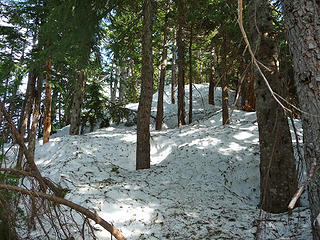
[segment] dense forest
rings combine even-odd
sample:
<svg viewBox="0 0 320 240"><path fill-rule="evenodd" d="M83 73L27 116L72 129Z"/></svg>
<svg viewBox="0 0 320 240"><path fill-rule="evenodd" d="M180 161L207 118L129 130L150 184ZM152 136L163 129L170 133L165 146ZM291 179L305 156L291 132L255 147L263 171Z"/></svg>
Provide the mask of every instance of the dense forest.
<svg viewBox="0 0 320 240"><path fill-rule="evenodd" d="M21 224L27 224L29 232L37 228L42 230L43 238L50 239L52 229L60 239L71 239L68 232L69 220L59 206L67 206L81 216L82 223L76 223L84 239L84 227L94 236L91 220L99 224L117 239L125 239L123 233L110 223L102 219L96 211L66 199L69 190L43 175L35 161L36 146L41 138L43 146L51 142L50 136L69 125L69 135L82 136L103 128L122 126L136 126L135 168L139 173L151 168L151 130L163 131L165 118L164 107L164 98L169 97L171 104L176 104L174 128L180 129L195 122L193 106L198 83L207 86L207 104L215 107L215 89L221 89L221 124L226 128L231 124L234 109L256 113L259 137L260 209L273 214L291 212L300 205L299 198L306 190L310 207L310 219L313 239L320 239L320 150L320 63L320 3L314 0L283 0L279 1L255 0L244 1L206 0L107 0L0 0L0 7L0 148L0 239L24 239L26 235L18 230ZM291 128L298 135L293 123L297 120L301 122L303 130L303 145L300 149L299 141L291 136ZM50 213L52 228L43 225L43 212ZM157 93L156 115L151 113L153 93ZM8 157L10 150L17 147L15 157ZM138 109L127 108L130 103L138 103ZM167 235L167 239L184 239L177 237ZM165 87L171 90L168 97ZM112 171L117 172L118 168L113 167ZM72 222L79 220L72 217Z"/></svg>

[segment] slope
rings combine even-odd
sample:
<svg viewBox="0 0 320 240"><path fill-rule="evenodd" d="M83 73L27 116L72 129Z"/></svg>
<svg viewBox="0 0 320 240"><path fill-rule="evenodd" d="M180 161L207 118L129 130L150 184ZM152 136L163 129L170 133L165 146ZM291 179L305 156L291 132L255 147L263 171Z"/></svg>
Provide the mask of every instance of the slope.
<svg viewBox="0 0 320 240"><path fill-rule="evenodd" d="M66 198L97 211L103 217L119 228L128 239L255 239L257 235L262 239L311 239L309 212L306 199L302 200L302 206L296 209L290 214L267 214L259 210L259 151L257 126L255 113L248 113L236 110L233 116L231 125L225 127L221 126L221 89L216 90L216 106L207 106L207 96L208 84L196 85L198 94L194 94L194 103L196 120L193 124L173 129L176 123L175 114L177 106L170 104L169 99L165 99L165 123L168 128L161 132L151 131L151 145L152 169L135 172L135 144L136 136L135 127L112 127L103 129L81 136L65 136L61 133L44 145L38 144L36 152L36 162L43 174L71 190ZM99 239L110 239L110 234L100 230L96 232ZM154 101L153 110L157 106ZM168 97L170 93L166 87Z"/></svg>

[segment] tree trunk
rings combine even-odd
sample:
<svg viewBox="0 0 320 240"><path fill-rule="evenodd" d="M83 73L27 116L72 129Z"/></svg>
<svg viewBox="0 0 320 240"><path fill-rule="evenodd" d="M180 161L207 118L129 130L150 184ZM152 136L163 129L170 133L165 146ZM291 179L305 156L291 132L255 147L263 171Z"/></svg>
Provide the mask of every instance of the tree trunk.
<svg viewBox="0 0 320 240"><path fill-rule="evenodd" d="M112 63L112 66L110 78L110 85L111 103L113 103L114 104L116 100L116 92L118 83L117 80L118 75L117 77L118 70L117 72L118 66L114 67L116 68L116 71L115 78L113 74L114 68Z"/></svg>
<svg viewBox="0 0 320 240"><path fill-rule="evenodd" d="M51 110L51 121L52 123L56 121L58 113L57 113L59 106L58 95L60 90L58 88L54 88L52 89ZM52 104L53 103L55 104Z"/></svg>
<svg viewBox="0 0 320 240"><path fill-rule="evenodd" d="M199 78L200 83L203 83L203 79L202 72L203 68L202 55L201 50L200 48L198 53L199 65L199 76L200 80Z"/></svg>
<svg viewBox="0 0 320 240"><path fill-rule="evenodd" d="M223 74L222 79L222 121L223 125L231 123L230 122L228 108L228 87L227 68L227 58L226 39L226 35L224 32L223 36L222 49L222 55L221 53L222 61L222 65L223 71L222 69Z"/></svg>
<svg viewBox="0 0 320 240"><path fill-rule="evenodd" d="M259 72L255 70L255 89L256 109L259 132L260 154L260 204L262 209L268 212L277 213L288 211L288 204L293 196L297 188L297 180L296 167L288 120L281 106L275 100L272 96L265 82ZM259 48L255 50L258 60L272 71L262 69L271 86L277 93L281 94L281 87L277 63L278 51L276 37L271 19L270 7L267 0L256 0L256 6L250 5L251 10L260 9L255 12L257 21L257 26L253 22L251 27L252 41L253 45ZM257 33L257 28L261 31Z"/></svg>
<svg viewBox="0 0 320 240"><path fill-rule="evenodd" d="M185 113L185 51L184 34L184 30L183 26L185 23L185 13L184 9L185 7L184 3L185 4L183 0L179 0L178 2L177 0L178 10L178 23L179 25L177 35L178 60L178 114L178 126L181 126L186 124L185 119L186 114Z"/></svg>
<svg viewBox="0 0 320 240"><path fill-rule="evenodd" d="M172 71L171 88L171 103L174 104L175 104L175 90L177 83L176 65L176 31L174 28L174 41L172 47Z"/></svg>
<svg viewBox="0 0 320 240"><path fill-rule="evenodd" d="M34 70L33 70L29 72L28 76L28 80L26 92L26 96L24 112L22 119L20 121L21 123L19 131L22 137L25 137L26 131L26 127L30 128L27 125L28 120L32 110L32 106L34 101L34 96L36 79L36 75ZM23 153L21 147L19 147L18 159L17 160L17 165L16 167L20 169L22 167Z"/></svg>
<svg viewBox="0 0 320 240"><path fill-rule="evenodd" d="M125 100L126 90L127 92L127 85L126 87L128 79L127 68L126 68L122 66L120 69L120 80L119 95L119 99L120 103L122 103L123 104Z"/></svg>
<svg viewBox="0 0 320 240"><path fill-rule="evenodd" d="M51 89L52 91L51 82L51 70L52 66L50 61L48 61L47 66L46 79L45 94L44 113L44 121L43 140L43 144L47 143L49 141L51 129L51 113L52 115L51 108Z"/></svg>
<svg viewBox="0 0 320 240"><path fill-rule="evenodd" d="M320 45L319 34L320 30L319 19L319 13L314 0L282 0L284 13L285 25L287 30L290 50L293 56L294 74L294 80L296 85L299 102L301 110L302 123L304 134L304 154L308 172L310 172L313 167L320 165L320 123L319 119L320 107L320 70L319 65ZM308 193L311 211L311 222L313 226L313 238L319 240L320 236L319 220L317 218L320 212L320 184L319 180L320 176L320 168L317 167L313 179L308 187Z"/></svg>
<svg viewBox="0 0 320 240"><path fill-rule="evenodd" d="M1 135L3 143L7 143L9 134L9 130L10 130L9 126L6 126L6 122L4 121L2 122L1 120L0 125ZM3 102L6 103L7 101L7 96L9 84L9 78L6 78L4 91Z"/></svg>
<svg viewBox="0 0 320 240"><path fill-rule="evenodd" d="M71 116L70 135L79 135L80 126L81 122L81 110L83 99L85 89L86 79L86 74L83 70L79 70L77 74L77 78L75 86L75 92L73 98L72 109Z"/></svg>
<svg viewBox="0 0 320 240"><path fill-rule="evenodd" d="M254 78L253 74L250 74L248 85L248 110L251 111L255 111L256 107L255 99L254 84Z"/></svg>
<svg viewBox="0 0 320 240"><path fill-rule="evenodd" d="M34 156L36 137L36 132L39 118L40 112L41 96L42 90L42 86L43 80L41 74L37 74L37 78L36 83L37 81L37 86L34 93L34 103L32 119L31 128L30 133L28 137L29 144L28 145L28 149L32 155L33 156Z"/></svg>
<svg viewBox="0 0 320 240"><path fill-rule="evenodd" d="M150 168L150 123L151 109L153 90L153 72L154 74L153 65L152 42L152 0L145 0L143 8L142 49L142 63L141 82L142 80L140 98L138 110L137 125L137 138L136 161L136 169L146 169Z"/></svg>
<svg viewBox="0 0 320 240"><path fill-rule="evenodd" d="M58 117L59 127L62 127L62 118L63 120L62 115L62 105L61 107L62 103L61 105L62 101L62 94L60 93L58 93L58 107L59 105L58 110Z"/></svg>
<svg viewBox="0 0 320 240"><path fill-rule="evenodd" d="M157 130L161 130L162 128L163 114L163 103L164 85L166 72L167 56L167 51L168 43L167 45L168 27L168 15L170 8L170 1L167 1L167 8L166 12L165 21L163 29L164 34L163 45L161 60L160 73L159 83L158 88L158 96L157 107L156 124L155 129Z"/></svg>
<svg viewBox="0 0 320 240"><path fill-rule="evenodd" d="M214 49L212 46L211 55L211 60L209 72L209 90L208 103L211 105L215 105L214 100L214 82L214 70L215 72L214 65ZM212 42L213 44L213 41Z"/></svg>
<svg viewBox="0 0 320 240"><path fill-rule="evenodd" d="M132 83L132 100L133 102L137 102L137 83L136 78L134 72L134 60L130 60L130 74L129 74L131 85Z"/></svg>
<svg viewBox="0 0 320 240"><path fill-rule="evenodd" d="M193 108L192 103L192 89L193 77L192 66L193 68L192 61L192 56L193 32L193 27L191 24L190 35L189 52L189 124L193 123L192 122L192 112Z"/></svg>

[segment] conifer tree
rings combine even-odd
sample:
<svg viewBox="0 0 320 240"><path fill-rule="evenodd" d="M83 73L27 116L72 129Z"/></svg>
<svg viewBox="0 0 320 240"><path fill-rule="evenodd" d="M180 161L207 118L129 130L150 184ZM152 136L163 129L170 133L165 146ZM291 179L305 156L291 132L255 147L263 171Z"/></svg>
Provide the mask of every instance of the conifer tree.
<svg viewBox="0 0 320 240"><path fill-rule="evenodd" d="M138 110L137 129L137 137L136 160L136 169L145 169L150 168L150 124L151 108L153 89L153 65L152 42L152 24L153 8L153 4L152 0L145 0L143 7L143 18L142 41L142 58L141 81L142 81L140 98Z"/></svg>
<svg viewBox="0 0 320 240"><path fill-rule="evenodd" d="M298 185L295 160L290 131L286 114L280 105L272 96L266 83L257 68L255 71L255 92L260 149L260 204L262 209L266 211L276 213L288 211L288 205L296 190ZM256 54L257 58L263 65L267 67L262 70L273 90L282 95L282 86L278 67L274 59L279 55L277 37L272 21L270 6L266 0L256 0L250 2L249 9L249 20L251 24L251 32L252 46L257 46L253 50ZM256 15L256 25L250 19ZM260 32L256 32L258 28Z"/></svg>
<svg viewBox="0 0 320 240"><path fill-rule="evenodd" d="M308 190L311 213L311 220L314 240L320 240L320 222L319 218L320 210L320 184L319 180L320 174L320 168L316 166L320 165L320 149L319 145L320 139L320 123L319 119L320 107L320 86L319 82L320 78L319 57L320 42L319 39L320 26L318 21L320 12L319 11L318 1L308 0L303 0L299 1L293 0L281 0L284 13L285 24L287 31L290 50L293 56L294 76L294 81L297 89L297 93L301 110L302 123L304 139L304 155L309 177L312 177Z"/></svg>

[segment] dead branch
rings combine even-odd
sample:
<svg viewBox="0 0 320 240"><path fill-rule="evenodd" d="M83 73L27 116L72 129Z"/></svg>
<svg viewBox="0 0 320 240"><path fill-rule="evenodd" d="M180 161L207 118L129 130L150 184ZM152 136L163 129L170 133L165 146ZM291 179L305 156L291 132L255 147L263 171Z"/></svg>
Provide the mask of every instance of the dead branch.
<svg viewBox="0 0 320 240"><path fill-rule="evenodd" d="M14 186L7 185L3 184L0 184L0 189L2 189L19 192L23 194L28 195L32 197L46 199L53 202L57 204L60 204L68 207L84 215L88 218L94 221L101 226L106 230L112 234L117 240L124 240L126 239L117 228L112 225L100 217L96 212L94 213L87 209L77 204L65 199L52 195L46 194L41 192L28 190Z"/></svg>
<svg viewBox="0 0 320 240"><path fill-rule="evenodd" d="M4 105L1 101L0 104L0 109L11 128L11 130L18 144L21 148L24 154L31 169L35 177L39 181L40 185L44 191L48 186L57 196L61 196L62 192L60 188L56 187L51 181L42 177L40 172L34 161L34 157L30 152L24 143L24 139L23 138L15 126L9 114L6 110Z"/></svg>
<svg viewBox="0 0 320 240"><path fill-rule="evenodd" d="M311 181L315 173L316 169L316 160L312 163L308 177L303 183L297 191L290 202L288 206L288 209L292 210L295 206L296 203L302 194L304 190L308 185ZM317 218L318 224L320 224L320 222L318 220L318 216Z"/></svg>
<svg viewBox="0 0 320 240"><path fill-rule="evenodd" d="M17 169L9 168L0 168L0 171L7 172L11 172L16 174L25 176L29 176L33 177L34 175L32 173L25 171Z"/></svg>

